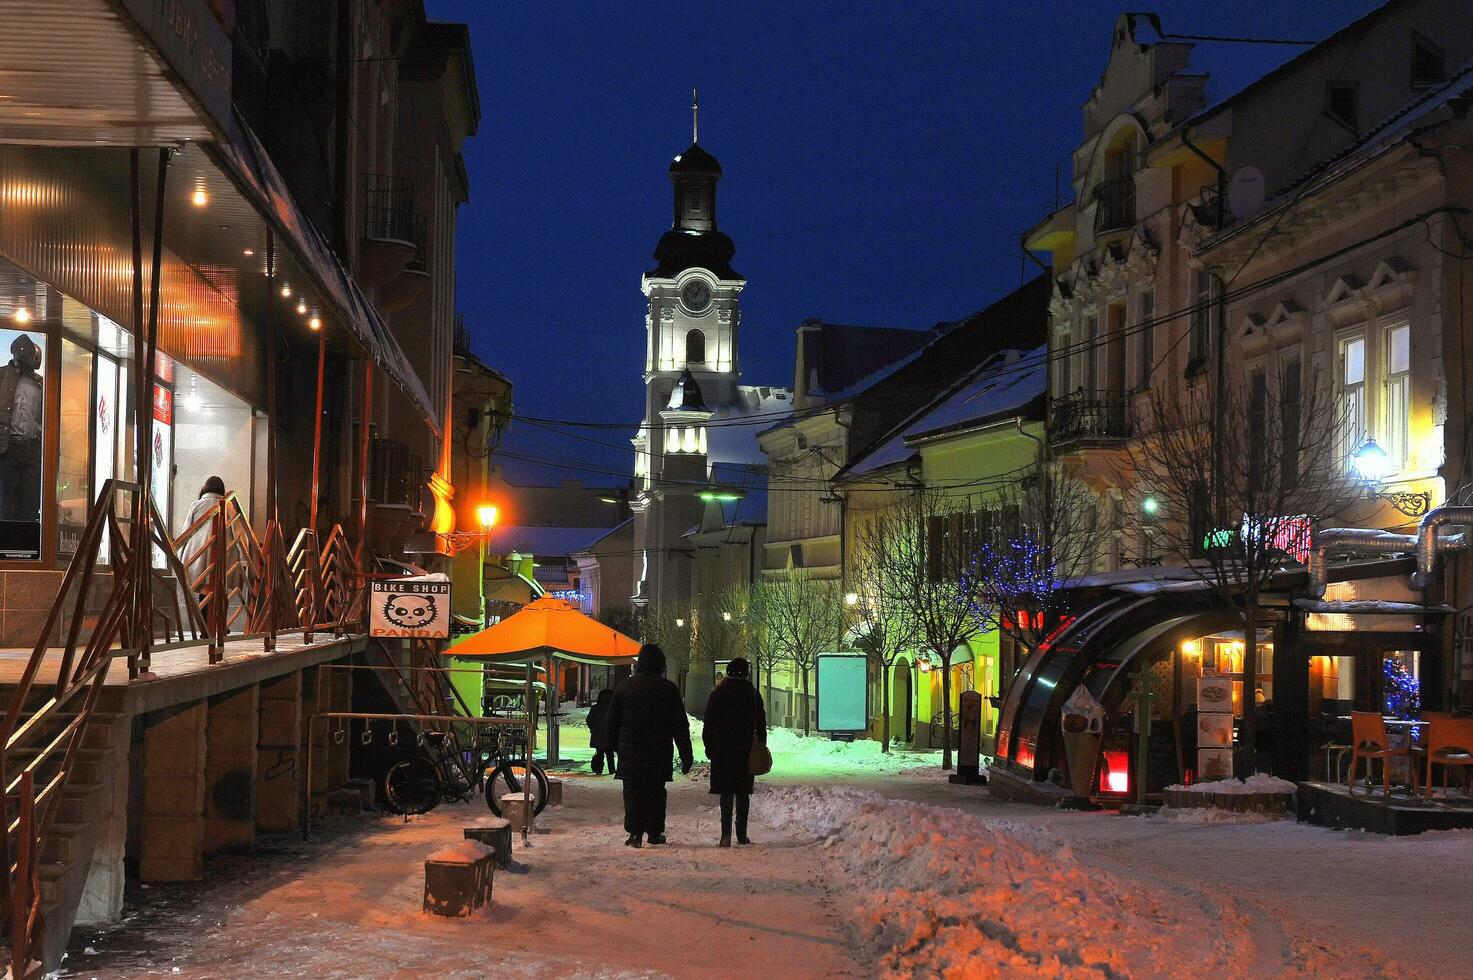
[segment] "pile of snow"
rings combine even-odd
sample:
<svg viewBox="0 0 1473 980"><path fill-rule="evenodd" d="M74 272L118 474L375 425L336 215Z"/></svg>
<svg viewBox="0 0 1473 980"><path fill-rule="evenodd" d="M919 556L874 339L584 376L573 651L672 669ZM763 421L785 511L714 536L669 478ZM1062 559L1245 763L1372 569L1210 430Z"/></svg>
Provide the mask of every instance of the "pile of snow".
<svg viewBox="0 0 1473 980"><path fill-rule="evenodd" d="M1012 833L1010 826L947 809L887 799L875 793L848 788L791 787L770 790L755 797L752 810L764 822L821 839L824 852L842 868L859 899L854 921L867 955L883 976L1045 975L1050 976L1178 976L1187 963L1195 975L1242 975L1245 953L1256 946L1252 921L1230 906L1187 895L1152 879L1135 879L1085 864L1070 848ZM1314 968L1340 968L1337 951L1326 951Z"/></svg>
<svg viewBox="0 0 1473 980"><path fill-rule="evenodd" d="M494 853L491 848L477 841L466 839L451 843L435 851L427 857L427 861L432 861L437 863L471 865Z"/></svg>
<svg viewBox="0 0 1473 980"><path fill-rule="evenodd" d="M1225 779L1197 783L1190 785L1175 784L1165 787L1166 791L1207 794L1214 793L1233 795L1242 795L1263 793L1280 794L1292 793L1296 791L1295 783L1263 773L1257 773L1244 780L1229 777Z"/></svg>

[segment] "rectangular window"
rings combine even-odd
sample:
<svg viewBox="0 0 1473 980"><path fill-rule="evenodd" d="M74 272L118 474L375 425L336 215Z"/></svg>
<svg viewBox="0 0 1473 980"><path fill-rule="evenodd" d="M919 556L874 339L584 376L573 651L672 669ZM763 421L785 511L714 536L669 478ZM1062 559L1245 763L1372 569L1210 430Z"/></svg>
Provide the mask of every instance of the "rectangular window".
<svg viewBox="0 0 1473 980"><path fill-rule="evenodd" d="M1268 405L1267 388L1267 373L1262 367L1251 371L1249 377L1249 433L1248 450L1251 456L1249 463L1250 482L1258 485L1263 472L1264 456L1266 448L1266 429Z"/></svg>
<svg viewBox="0 0 1473 980"><path fill-rule="evenodd" d="M1281 480L1285 488L1297 487L1299 479L1301 435L1302 373L1300 357L1295 355L1285 359L1281 365L1280 427L1283 445L1281 461L1282 471Z"/></svg>
<svg viewBox="0 0 1473 980"><path fill-rule="evenodd" d="M1209 269L1197 270L1194 280L1193 309L1189 342L1189 373L1193 373L1204 365L1210 353L1212 337L1212 322L1216 312L1215 307L1218 286L1217 279Z"/></svg>
<svg viewBox="0 0 1473 980"><path fill-rule="evenodd" d="M1364 442L1366 433L1365 418L1365 338L1361 336L1343 338L1339 346L1339 366L1341 430L1341 453L1347 459Z"/></svg>
<svg viewBox="0 0 1473 980"><path fill-rule="evenodd" d="M0 478L0 560L38 560L41 556L41 512L44 464L43 458L46 359L48 340L44 333L0 329L0 346L11 352L10 362L0 369Z"/></svg>
<svg viewBox="0 0 1473 980"><path fill-rule="evenodd" d="M704 200L701 188L691 188L688 193L689 210L694 213L701 213L704 209Z"/></svg>
<svg viewBox="0 0 1473 980"><path fill-rule="evenodd" d="M1064 331L1057 334L1057 339L1055 352L1056 358L1053 365L1054 387L1054 397L1058 398L1067 395L1072 391L1071 378L1071 367L1073 359L1071 352L1073 335L1071 331Z"/></svg>
<svg viewBox="0 0 1473 980"><path fill-rule="evenodd" d="M1446 80L1445 57L1441 47L1414 31L1412 36L1410 72L1410 84L1412 88L1422 88L1438 85Z"/></svg>
<svg viewBox="0 0 1473 980"><path fill-rule="evenodd" d="M1384 335L1386 339L1386 374L1384 388L1382 434L1392 471L1400 470L1406 465L1408 457L1410 362L1410 329L1407 323L1389 328Z"/></svg>
<svg viewBox="0 0 1473 980"><path fill-rule="evenodd" d="M1141 390L1149 389L1155 362L1154 325L1154 291L1144 291L1138 297L1138 326L1139 340L1138 347L1139 357L1137 373L1137 387Z"/></svg>
<svg viewBox="0 0 1473 980"><path fill-rule="evenodd" d="M64 338L61 342L60 379L60 428L59 451L55 482L57 499L57 555L67 557L75 555L90 507L89 454L92 423L92 355L88 350Z"/></svg>
<svg viewBox="0 0 1473 980"><path fill-rule="evenodd" d="M1355 82L1336 80L1326 82L1325 112L1327 116L1353 133L1358 133L1358 87Z"/></svg>

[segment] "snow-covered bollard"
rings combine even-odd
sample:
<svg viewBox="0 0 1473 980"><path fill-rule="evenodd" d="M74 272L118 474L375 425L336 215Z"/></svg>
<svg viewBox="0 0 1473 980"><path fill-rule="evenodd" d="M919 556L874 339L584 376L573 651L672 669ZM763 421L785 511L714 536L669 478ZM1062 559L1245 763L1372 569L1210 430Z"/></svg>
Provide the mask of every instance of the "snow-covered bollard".
<svg viewBox="0 0 1473 980"><path fill-rule="evenodd" d="M493 849L496 863L501 868L507 868L511 860L512 838L512 830L510 821L504 818L491 817L484 825L464 828L465 839L476 841Z"/></svg>
<svg viewBox="0 0 1473 980"><path fill-rule="evenodd" d="M491 902L495 865L495 851L474 840L462 840L446 846L431 854L425 862L424 910L442 916L463 917Z"/></svg>
<svg viewBox="0 0 1473 980"><path fill-rule="evenodd" d="M560 806L563 802L563 798L564 780L558 777L548 777L546 781L548 786L548 806Z"/></svg>
<svg viewBox="0 0 1473 980"><path fill-rule="evenodd" d="M500 800L502 817L509 822L511 831L518 834L525 829L531 831L533 822L535 803L535 798L531 800L525 799L522 792L503 794Z"/></svg>

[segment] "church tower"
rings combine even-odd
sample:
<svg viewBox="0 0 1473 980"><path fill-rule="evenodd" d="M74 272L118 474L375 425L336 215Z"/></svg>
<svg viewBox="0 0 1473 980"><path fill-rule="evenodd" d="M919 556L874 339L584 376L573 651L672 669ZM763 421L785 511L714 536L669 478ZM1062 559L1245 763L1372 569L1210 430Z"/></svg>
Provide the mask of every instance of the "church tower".
<svg viewBox="0 0 1473 980"><path fill-rule="evenodd" d="M682 533L701 519L703 504L698 495L709 476L707 424L716 408L736 402L739 379L738 339L740 320L739 297L746 280L731 267L735 246L717 224L717 185L723 175L719 161L698 143L698 102L693 98L693 144L673 159L667 172L673 190L673 221L654 249L655 268L641 278L646 308L645 408L642 426L634 439L636 490L633 506L637 547L634 602L639 606L688 594L689 559L675 554Z"/></svg>

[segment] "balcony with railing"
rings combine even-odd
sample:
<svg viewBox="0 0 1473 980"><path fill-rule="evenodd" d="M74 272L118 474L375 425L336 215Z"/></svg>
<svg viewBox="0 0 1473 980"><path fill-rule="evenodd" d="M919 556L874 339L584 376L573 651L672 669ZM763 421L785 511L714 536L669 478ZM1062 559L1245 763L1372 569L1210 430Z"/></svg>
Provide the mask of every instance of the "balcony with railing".
<svg viewBox="0 0 1473 980"><path fill-rule="evenodd" d="M426 236L426 218L414 210L413 189L406 179L389 175L369 174L365 181L363 216L363 236L358 274L361 281L372 289L394 282L413 262L422 263Z"/></svg>
<svg viewBox="0 0 1473 980"><path fill-rule="evenodd" d="M453 350L456 355L473 355L470 333L465 322L465 317L463 313L455 313L453 320Z"/></svg>
<svg viewBox="0 0 1473 980"><path fill-rule="evenodd" d="M1095 186L1093 194L1096 202L1094 231L1098 234L1129 229L1133 227L1136 221L1135 182L1132 175L1104 180Z"/></svg>
<svg viewBox="0 0 1473 980"><path fill-rule="evenodd" d="M421 513L426 479L429 473L419 455L412 453L404 443L388 439L375 439L371 446L369 500L380 506L402 508L413 514Z"/></svg>
<svg viewBox="0 0 1473 980"><path fill-rule="evenodd" d="M1098 445L1121 441L1131 436L1129 393L1122 390L1080 390L1054 399L1051 408L1050 432L1056 447L1085 444Z"/></svg>

